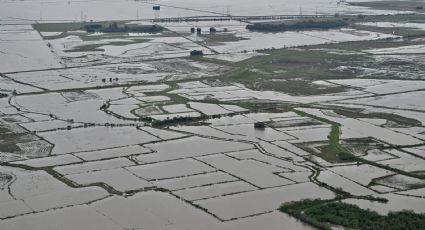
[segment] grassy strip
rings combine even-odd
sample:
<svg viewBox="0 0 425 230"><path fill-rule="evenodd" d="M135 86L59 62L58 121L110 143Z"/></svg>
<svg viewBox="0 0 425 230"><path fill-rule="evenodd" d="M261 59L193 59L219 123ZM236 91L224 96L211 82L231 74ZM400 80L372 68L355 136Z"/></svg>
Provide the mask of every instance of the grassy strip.
<svg viewBox="0 0 425 230"><path fill-rule="evenodd" d="M332 162L352 162L357 160L354 155L349 152L345 147L340 144L340 133L341 133L340 129L341 125L338 123L319 117L297 110L294 110L294 112L301 116L305 117L309 117L331 125L331 131L328 137L330 143L322 149L322 153L320 157L327 161Z"/></svg>
<svg viewBox="0 0 425 230"><path fill-rule="evenodd" d="M279 210L298 218L312 225L317 228L325 230L331 230L331 225L337 225L346 227L352 229L377 230L385 229L388 230L417 230L422 229L425 224L425 214L417 214L409 211L405 211L390 213L386 216L383 216L373 211L361 209L357 206L340 202L335 202L335 200L302 200L304 201L290 202L282 205Z"/></svg>

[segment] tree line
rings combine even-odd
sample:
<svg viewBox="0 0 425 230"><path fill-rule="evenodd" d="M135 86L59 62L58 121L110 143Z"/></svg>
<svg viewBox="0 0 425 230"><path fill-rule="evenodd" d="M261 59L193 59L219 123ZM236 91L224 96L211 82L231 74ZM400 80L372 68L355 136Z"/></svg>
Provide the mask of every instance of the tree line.
<svg viewBox="0 0 425 230"><path fill-rule="evenodd" d="M306 21L301 21L293 23L256 23L247 25L246 27L248 30L259 31L273 32L284 31L296 30L315 29L329 29L340 28L346 26L348 26L348 23L342 20L327 20L323 21L305 20Z"/></svg>

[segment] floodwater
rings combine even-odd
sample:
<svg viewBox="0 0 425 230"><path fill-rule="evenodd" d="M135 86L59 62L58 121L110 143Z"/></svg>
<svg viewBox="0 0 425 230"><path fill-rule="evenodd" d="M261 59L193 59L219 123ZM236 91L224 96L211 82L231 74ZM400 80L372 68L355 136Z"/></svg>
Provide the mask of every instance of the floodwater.
<svg viewBox="0 0 425 230"><path fill-rule="evenodd" d="M37 31L30 25L34 23L103 20L127 20L132 24L152 25L151 18L210 16L333 15L337 13L352 14L390 14L395 12L353 7L339 0L234 0L96 0L34 0L30 1L0 0L0 92L6 95L0 102L0 162L8 162L12 167L0 166L0 229L38 230L63 229L242 230L313 229L304 223L277 210L282 203L307 199L332 199L338 195L323 184L360 196L369 195L388 198L387 205L353 198L344 201L384 213L406 209L424 213L424 180L396 174L398 169L414 173L424 170L425 112L423 99L425 86L422 81L358 79L337 79L311 82L314 87L343 87L346 91L312 96L282 92L257 90L242 84L220 81L217 77L241 67L238 63L251 58L265 58L267 54L257 50L341 42L399 38L392 34L346 29L322 31L295 31L276 33L251 32L245 28L247 23L234 20L206 22L160 22L167 30L157 34L111 34L76 31L66 34L53 31ZM396 169L346 162L333 163L321 158L319 146L324 146L330 142L332 126L340 123L340 145L368 139L358 153L359 157ZM206 31L212 26L222 30L229 27L225 41L208 43L208 38L189 35L190 27L199 27ZM366 51L364 53L383 54L423 53L424 45L415 45ZM376 26L396 26L425 28L421 23L399 24L377 23ZM328 49L334 55L360 55L358 51ZM205 51L205 58L188 58L192 49ZM96 46L95 51L69 52L85 46ZM261 74L260 68L248 66L249 74ZM173 118L187 117L188 122L174 123ZM339 114L337 108L342 108L353 113ZM256 129L258 122L264 123L265 129ZM397 149L378 149L384 147L403 146ZM155 5L161 6L159 13L152 10ZM271 108L263 111L262 104L267 104ZM168 125L155 126L159 120ZM285 72L274 71L273 75Z"/></svg>
<svg viewBox="0 0 425 230"><path fill-rule="evenodd" d="M158 17L183 17L204 15L208 16L233 15L277 15L284 14L299 15L300 13L307 14L320 14L351 13L377 13L377 11L365 8L351 7L344 4L337 4L339 0L302 0L301 2L297 0L287 0L283 1L277 0L256 1L252 0L248 1L244 0L231 1L221 0L216 1L202 0L173 0L143 1L118 0L83 1L69 0L71 1L59 0L48 1L42 0L36 0L32 1L1 1L0 15L5 18L9 17L24 20L40 20L59 21L66 20L70 21L77 20L129 20L155 18L155 13L152 9L152 6L158 4L162 6ZM378 13L392 13L388 11L381 11Z"/></svg>

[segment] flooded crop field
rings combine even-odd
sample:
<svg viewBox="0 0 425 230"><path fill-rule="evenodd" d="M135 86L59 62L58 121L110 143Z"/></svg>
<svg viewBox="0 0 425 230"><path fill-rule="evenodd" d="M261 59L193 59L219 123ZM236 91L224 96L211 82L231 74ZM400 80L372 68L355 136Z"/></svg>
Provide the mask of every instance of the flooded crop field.
<svg viewBox="0 0 425 230"><path fill-rule="evenodd" d="M424 1L320 0L211 1L207 0L113 0L88 1L0 0L0 230L101 229L110 230L182 230L373 229L334 221L334 209L320 212L330 214L329 219L314 219L313 208L344 204L386 218L409 209L408 215L420 218L418 222L406 220L404 229L422 229L425 218L425 15Z"/></svg>

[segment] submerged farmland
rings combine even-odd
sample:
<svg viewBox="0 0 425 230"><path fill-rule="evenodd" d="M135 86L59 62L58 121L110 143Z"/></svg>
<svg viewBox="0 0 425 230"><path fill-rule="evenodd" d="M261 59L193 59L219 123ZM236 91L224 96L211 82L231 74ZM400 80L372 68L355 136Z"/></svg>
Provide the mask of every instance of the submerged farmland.
<svg viewBox="0 0 425 230"><path fill-rule="evenodd" d="M259 2L194 0L162 1L86 1L48 2L36 1L0 1L0 229L38 230L69 229L232 230L253 229L369 229L373 226L412 229L422 229L425 210L425 122L424 83L425 63L422 57L425 45L425 17L418 2L391 3L392 8L376 2L268 0ZM394 224L382 226L382 221Z"/></svg>

